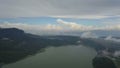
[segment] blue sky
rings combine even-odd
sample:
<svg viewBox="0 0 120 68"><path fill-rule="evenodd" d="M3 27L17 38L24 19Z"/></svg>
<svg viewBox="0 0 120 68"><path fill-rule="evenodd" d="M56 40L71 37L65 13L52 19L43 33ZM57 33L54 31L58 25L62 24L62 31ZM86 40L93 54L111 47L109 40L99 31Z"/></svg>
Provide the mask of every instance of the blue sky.
<svg viewBox="0 0 120 68"><path fill-rule="evenodd" d="M51 17L47 17L43 16L45 17L24 17L10 18L0 18L0 23L8 22L13 23L21 23L34 24L57 24L56 21L57 19L61 19L65 21L71 22L75 22L79 24L88 25L98 26L102 26L105 24L101 23L108 20L115 20L120 18L120 17L114 17L104 18L100 19L102 18L98 19L92 19L78 18L59 18Z"/></svg>
<svg viewBox="0 0 120 68"><path fill-rule="evenodd" d="M102 25L101 22L105 20L108 20L109 18L108 19L79 19L79 18L76 19L76 18L54 18L54 17L18 17L18 18L0 18L0 23L3 23L3 22L10 22L10 23L47 24L51 23L51 24L58 24L56 22L57 19L61 19L69 22L75 22L79 24L83 24L83 25ZM111 18L110 19L111 19Z"/></svg>

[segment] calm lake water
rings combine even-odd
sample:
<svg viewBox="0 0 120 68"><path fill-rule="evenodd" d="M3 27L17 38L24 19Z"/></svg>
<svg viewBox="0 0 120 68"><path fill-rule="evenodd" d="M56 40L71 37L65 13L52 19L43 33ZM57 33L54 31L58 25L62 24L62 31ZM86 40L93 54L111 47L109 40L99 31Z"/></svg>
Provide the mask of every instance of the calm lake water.
<svg viewBox="0 0 120 68"><path fill-rule="evenodd" d="M81 46L81 45L79 46L69 46L53 47L49 47L45 49L45 51L32 56L26 58L15 63L8 64L3 66L2 68L93 68L92 64L92 60L96 55L96 54L95 50L91 49L92 48Z"/></svg>

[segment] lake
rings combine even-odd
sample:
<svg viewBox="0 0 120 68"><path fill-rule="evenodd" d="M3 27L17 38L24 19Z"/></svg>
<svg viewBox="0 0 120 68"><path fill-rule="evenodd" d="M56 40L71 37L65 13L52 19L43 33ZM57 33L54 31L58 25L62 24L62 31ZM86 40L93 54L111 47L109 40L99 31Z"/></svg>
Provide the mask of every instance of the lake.
<svg viewBox="0 0 120 68"><path fill-rule="evenodd" d="M79 46L75 46L71 45L72 46L67 46L55 47L51 47L45 48L45 51L43 52L38 53L34 55L33 55L21 60L14 63L8 64L3 66L2 68L93 68L92 64L92 60L96 55L96 51L94 49L80 45Z"/></svg>

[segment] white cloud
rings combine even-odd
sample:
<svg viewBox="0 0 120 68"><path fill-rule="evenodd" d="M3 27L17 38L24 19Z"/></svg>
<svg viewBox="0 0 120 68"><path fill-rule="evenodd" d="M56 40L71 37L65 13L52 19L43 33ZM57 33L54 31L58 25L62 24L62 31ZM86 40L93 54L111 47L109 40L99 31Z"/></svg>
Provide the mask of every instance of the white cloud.
<svg viewBox="0 0 120 68"><path fill-rule="evenodd" d="M100 22L104 25L106 25L106 27L104 28L109 29L115 29L119 30L120 28L120 17L116 18L105 20L102 22Z"/></svg>
<svg viewBox="0 0 120 68"><path fill-rule="evenodd" d="M48 33L46 34L53 33L51 34L58 33L62 33L72 31L82 31L97 30L117 30L115 29L120 30L120 25L119 24L113 25L106 25L100 26L86 25L80 24L75 22L71 22L65 21L61 19L57 19L56 21L58 22L55 24L43 24L45 25L41 24L36 24L22 23L14 23L8 22L0 23L0 27L10 27L8 28L12 27L19 28L31 33ZM88 32L87 34L92 34Z"/></svg>
<svg viewBox="0 0 120 68"><path fill-rule="evenodd" d="M68 29L77 30L89 30L93 29L93 26L87 26L80 24L75 23L77 22L68 22L61 19L57 19L57 22L64 25L68 26Z"/></svg>
<svg viewBox="0 0 120 68"><path fill-rule="evenodd" d="M115 51L114 55L115 57L119 57L120 55L120 51Z"/></svg>
<svg viewBox="0 0 120 68"><path fill-rule="evenodd" d="M91 32L85 32L79 37L84 38L99 38L97 35Z"/></svg>
<svg viewBox="0 0 120 68"><path fill-rule="evenodd" d="M104 39L107 40L108 40L116 42L120 42L120 39L114 38L112 36L108 36Z"/></svg>
<svg viewBox="0 0 120 68"><path fill-rule="evenodd" d="M0 23L1 28L2 27L6 27L9 28L14 27L24 29L36 29L39 30L37 29L48 30L61 30L62 28L62 27L52 24L41 25L40 23L40 25L32 24L19 23L15 23L5 22L4 23Z"/></svg>
<svg viewBox="0 0 120 68"><path fill-rule="evenodd" d="M98 26L94 27L93 25L93 29L90 30L120 30L120 25L104 25L102 26Z"/></svg>
<svg viewBox="0 0 120 68"><path fill-rule="evenodd" d="M61 30L64 29L60 26L59 26L52 24L48 24L44 26L44 29L49 30Z"/></svg>
<svg viewBox="0 0 120 68"><path fill-rule="evenodd" d="M52 33L58 32L62 30L62 27L57 25L52 24L40 25L42 24L37 25L33 24L35 25L31 24L19 23L15 23L5 22L4 23L0 23L0 27L5 28L14 28L12 27L22 29L26 31L26 32L38 34L50 33L54 32Z"/></svg>
<svg viewBox="0 0 120 68"><path fill-rule="evenodd" d="M68 22L64 21L61 19L57 19L57 22L65 25L68 26L73 29L79 29L83 27L83 25L78 24L74 22Z"/></svg>
<svg viewBox="0 0 120 68"><path fill-rule="evenodd" d="M113 24L110 25L109 23L104 25L103 23L103 26L99 26L98 24L98 26L88 25L79 24L75 22L68 22L61 19L57 19L57 22L61 24L65 25L69 28L67 29L78 30L120 30L120 24L111 25ZM120 21L119 20L119 22L120 22Z"/></svg>

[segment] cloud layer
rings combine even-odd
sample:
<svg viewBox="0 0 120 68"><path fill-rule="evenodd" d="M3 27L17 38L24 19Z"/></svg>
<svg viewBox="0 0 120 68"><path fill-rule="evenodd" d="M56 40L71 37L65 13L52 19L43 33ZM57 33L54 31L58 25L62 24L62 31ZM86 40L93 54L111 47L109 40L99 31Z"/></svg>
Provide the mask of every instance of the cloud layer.
<svg viewBox="0 0 120 68"><path fill-rule="evenodd" d="M119 6L120 8L120 0L0 0L0 17L28 17L45 16L57 17L61 18L62 17L67 18L65 17L70 18L104 18L112 16L120 16L120 11Z"/></svg>
<svg viewBox="0 0 120 68"><path fill-rule="evenodd" d="M114 38L112 36L108 36L104 39L107 40L116 42L120 42L120 39Z"/></svg>
<svg viewBox="0 0 120 68"><path fill-rule="evenodd" d="M95 34L91 32L83 32L85 33L81 34L81 38L98 38L100 37Z"/></svg>
<svg viewBox="0 0 120 68"><path fill-rule="evenodd" d="M109 25L99 26L87 25L79 24L76 22L71 22L65 21L61 19L57 19L56 22L56 24L34 24L24 23L20 23L6 22L0 23L0 27L6 28L7 27L8 28L13 27L22 29L26 31L27 32L38 34L42 33L45 34L43 33L49 34L50 33L54 34L58 33L58 34L66 32L77 31L82 31L97 30L120 30L120 24L118 24L114 25L116 24L112 25L114 24ZM92 35L92 34L88 32L87 34L86 33L82 36L86 35L90 34Z"/></svg>

